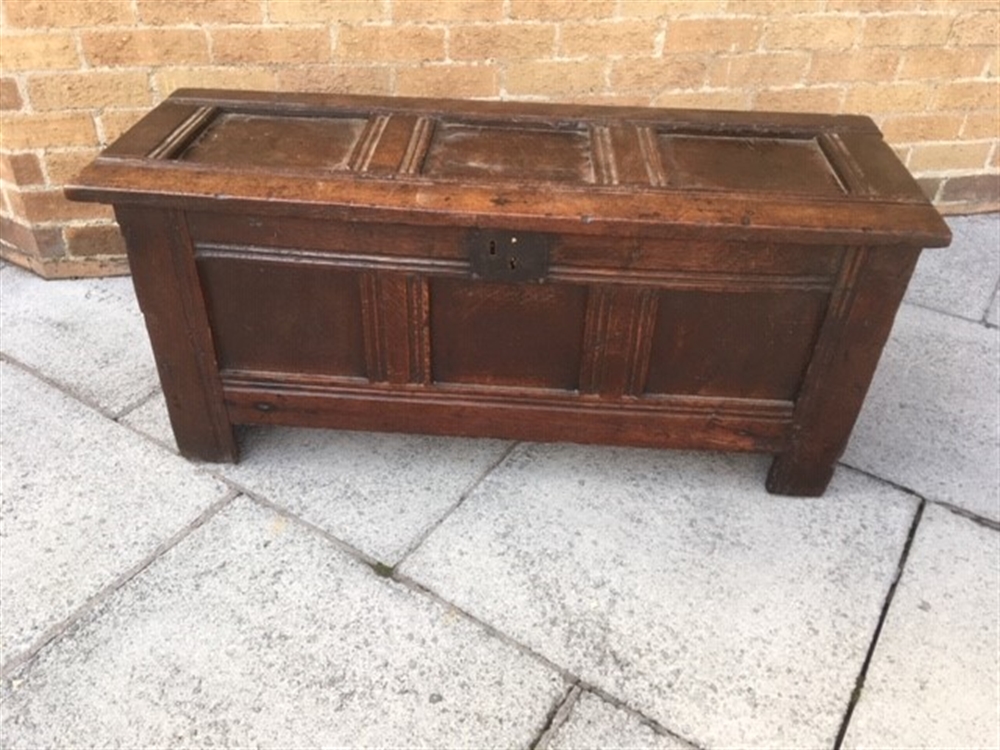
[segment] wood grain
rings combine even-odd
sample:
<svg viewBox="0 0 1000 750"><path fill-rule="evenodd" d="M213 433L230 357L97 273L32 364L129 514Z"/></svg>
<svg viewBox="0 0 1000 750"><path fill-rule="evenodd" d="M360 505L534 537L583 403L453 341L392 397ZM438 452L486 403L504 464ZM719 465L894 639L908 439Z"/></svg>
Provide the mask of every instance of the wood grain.
<svg viewBox="0 0 1000 750"><path fill-rule="evenodd" d="M777 454L766 483L771 492L812 496L823 492L850 434L920 250L949 243L947 227L868 118L322 95L183 90L174 94L103 153L67 190L69 197L115 204L177 440L183 454L209 460L236 460L232 424L277 424L671 448L757 451Z"/></svg>

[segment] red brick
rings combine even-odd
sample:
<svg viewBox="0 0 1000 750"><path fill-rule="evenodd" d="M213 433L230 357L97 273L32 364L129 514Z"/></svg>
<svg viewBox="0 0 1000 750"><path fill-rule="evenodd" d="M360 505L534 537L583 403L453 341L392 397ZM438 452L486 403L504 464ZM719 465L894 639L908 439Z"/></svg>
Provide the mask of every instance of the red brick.
<svg viewBox="0 0 1000 750"><path fill-rule="evenodd" d="M72 34L66 33L49 33L6 35L0 45L0 63L5 71L29 71L67 69L76 69L81 63Z"/></svg>
<svg viewBox="0 0 1000 750"><path fill-rule="evenodd" d="M664 59L630 60L616 61L612 63L610 78L611 89L615 92L630 91L645 92L648 97L668 89L696 89L701 87L705 80L707 68L705 60L700 57L682 56L668 56Z"/></svg>
<svg viewBox="0 0 1000 750"><path fill-rule="evenodd" d="M535 61L510 63L507 67L505 84L508 92L513 95L543 95L550 96L591 95L602 92L604 88L604 78L605 62L599 61Z"/></svg>
<svg viewBox="0 0 1000 750"><path fill-rule="evenodd" d="M63 222L74 220L110 219L114 216L111 207L100 204L72 202L65 198L61 190L46 190L35 192L26 192L21 195L25 208L25 217L33 224Z"/></svg>
<svg viewBox="0 0 1000 750"><path fill-rule="evenodd" d="M392 19L394 23L411 23L499 22L503 17L503 0L396 0L392 5Z"/></svg>
<svg viewBox="0 0 1000 750"><path fill-rule="evenodd" d="M76 27L130 25L135 21L131 0L5 0L4 7L6 24L12 28L41 28L46 29L66 27Z"/></svg>
<svg viewBox="0 0 1000 750"><path fill-rule="evenodd" d="M66 227L64 231L65 246L69 255L80 257L100 255L124 255L126 251L124 240L118 227L114 224L104 224L93 226Z"/></svg>
<svg viewBox="0 0 1000 750"><path fill-rule="evenodd" d="M198 87L208 88L257 89L272 89L275 85L275 72L269 68L240 66L178 66L161 68L153 76L158 91L165 96L179 88Z"/></svg>
<svg viewBox="0 0 1000 750"><path fill-rule="evenodd" d="M130 30L83 32L81 36L84 55L89 63L96 66L140 66L174 64L205 63L209 61L208 44L205 32L195 29L128 29Z"/></svg>
<svg viewBox="0 0 1000 750"><path fill-rule="evenodd" d="M386 13L388 5L384 0L269 0L267 5L269 17L272 22L296 24L333 23L345 24L378 22L388 20Z"/></svg>
<svg viewBox="0 0 1000 750"><path fill-rule="evenodd" d="M20 110L23 106L23 101L16 82L13 78L3 77L0 81L0 110Z"/></svg>
<svg viewBox="0 0 1000 750"><path fill-rule="evenodd" d="M983 169L992 151L993 144L988 141L945 143L918 143L913 146L908 164L912 172L947 172L958 169L969 170Z"/></svg>
<svg viewBox="0 0 1000 750"><path fill-rule="evenodd" d="M974 45L979 45L996 47L998 43L998 26L1000 26L1000 14L994 1L992 10L979 13L960 14L953 22L948 40L949 45L962 47Z"/></svg>
<svg viewBox="0 0 1000 750"><path fill-rule="evenodd" d="M811 83L866 82L875 82L892 81L900 62L900 52L896 50L874 49L876 50L853 50L849 52L830 51L814 51L807 79Z"/></svg>
<svg viewBox="0 0 1000 750"><path fill-rule="evenodd" d="M257 24L263 21L262 4L254 0L138 0L138 9L141 22L149 25L216 24Z"/></svg>
<svg viewBox="0 0 1000 750"><path fill-rule="evenodd" d="M90 115L81 113L65 114L58 113L37 115L4 115L0 122L0 129L3 133L4 147L11 150L25 150L58 146L88 146L97 144L97 137L93 119Z"/></svg>
<svg viewBox="0 0 1000 750"><path fill-rule="evenodd" d="M258 28L227 28L212 31L212 55L215 62L225 64L254 63L262 64L279 63L323 63L329 61L331 54L331 37L326 26L319 28L272 27Z"/></svg>
<svg viewBox="0 0 1000 750"><path fill-rule="evenodd" d="M610 17L614 14L616 4L615 0L510 0L510 17L519 20L539 20L554 21L577 20L593 20Z"/></svg>
<svg viewBox="0 0 1000 750"><path fill-rule="evenodd" d="M865 18L864 30L861 44L866 47L890 46L895 47L908 47L934 45L943 45L948 38L952 18L947 15L901 15L895 14L884 16L870 16Z"/></svg>
<svg viewBox="0 0 1000 750"><path fill-rule="evenodd" d="M475 98L494 97L499 94L497 69L491 65L455 65L432 65L398 69L396 76L396 94L408 96L451 97Z"/></svg>
<svg viewBox="0 0 1000 750"><path fill-rule="evenodd" d="M937 47L915 47L905 51L898 75L899 79L904 80L908 79L925 81L936 80L953 80L959 78L969 78L979 76L985 67L989 56L988 48L971 49L967 48L957 49L949 49Z"/></svg>
<svg viewBox="0 0 1000 750"><path fill-rule="evenodd" d="M745 110L749 108L749 91L724 89L688 91L667 91L655 97L652 103L657 107L726 110Z"/></svg>
<svg viewBox="0 0 1000 750"><path fill-rule="evenodd" d="M276 86L280 90L380 95L392 94L392 71L388 66L342 65L315 65L313 66L295 66L277 71L276 76Z"/></svg>
<svg viewBox="0 0 1000 750"><path fill-rule="evenodd" d="M143 71L88 71L84 72L31 75L27 77L29 99L36 110L96 109L106 107L143 107L152 104L152 95L150 90L148 74Z"/></svg>
<svg viewBox="0 0 1000 750"><path fill-rule="evenodd" d="M843 90L837 87L825 87L823 88L803 88L767 89L759 91L755 98L754 109L788 112L813 112L836 113L840 111Z"/></svg>
<svg viewBox="0 0 1000 750"><path fill-rule="evenodd" d="M75 148L73 149L48 149L44 154L45 167L51 185L64 185L76 177L86 165L90 163L99 153L99 148Z"/></svg>
<svg viewBox="0 0 1000 750"><path fill-rule="evenodd" d="M553 56L556 31L555 25L543 24L509 23L495 26L488 25L453 26L449 31L449 57L454 60L483 61L495 60L542 59Z"/></svg>
<svg viewBox="0 0 1000 750"><path fill-rule="evenodd" d="M391 27L371 26L369 27L345 27L340 29L337 36L335 54L337 58L358 62L362 61L373 62L410 62L443 60L445 53L445 33L443 29L420 26L407 26Z"/></svg>
<svg viewBox="0 0 1000 750"><path fill-rule="evenodd" d="M727 56L713 56L709 73L708 81L710 87L788 86L801 83L809 67L810 59L807 53L789 52L785 53L757 53Z"/></svg>
<svg viewBox="0 0 1000 750"><path fill-rule="evenodd" d="M1000 174L988 174L954 177L947 179L940 194L940 202L948 202L985 203L993 204L1000 203Z"/></svg>
<svg viewBox="0 0 1000 750"><path fill-rule="evenodd" d="M596 23L580 24L563 24L560 41L561 56L568 57L607 56L623 56L630 57L651 56L655 50L655 38L659 31L657 25L642 21L605 21Z"/></svg>
<svg viewBox="0 0 1000 750"><path fill-rule="evenodd" d="M22 253L30 257L47 259L61 257L65 252L61 231L55 228L31 228L22 223L5 217L0 217L0 238L5 246L13 247Z"/></svg>
<svg viewBox="0 0 1000 750"><path fill-rule="evenodd" d="M811 49L846 50L853 47L861 31L861 18L829 14L821 16L790 16L772 24L765 34L763 42L765 48L772 50L788 49L793 50Z"/></svg>
<svg viewBox="0 0 1000 750"><path fill-rule="evenodd" d="M665 48L665 52L708 52L719 53L748 51L756 48L763 29L763 23L758 19L724 18L706 19L694 18L668 21Z"/></svg>
<svg viewBox="0 0 1000 750"><path fill-rule="evenodd" d="M32 153L14 153L2 156L4 163L4 179L8 179L20 187L43 185L46 180L38 157Z"/></svg>

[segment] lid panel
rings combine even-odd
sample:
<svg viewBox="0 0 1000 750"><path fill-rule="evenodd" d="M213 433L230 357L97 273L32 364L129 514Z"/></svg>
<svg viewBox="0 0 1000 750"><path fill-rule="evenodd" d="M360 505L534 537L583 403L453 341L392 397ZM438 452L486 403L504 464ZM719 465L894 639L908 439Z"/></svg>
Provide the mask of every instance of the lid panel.
<svg viewBox="0 0 1000 750"><path fill-rule="evenodd" d="M727 190L759 190L819 196L843 196L845 192L832 166L815 138L780 138L715 136L662 133L658 138L667 185L674 187L690 187Z"/></svg>
<svg viewBox="0 0 1000 750"><path fill-rule="evenodd" d="M204 164L251 166L279 168L286 167L325 170L346 170L351 156L367 123L367 119L346 117L295 117L275 115L261 115L226 112L220 114L207 126L199 137L176 157L180 160Z"/></svg>
<svg viewBox="0 0 1000 750"><path fill-rule="evenodd" d="M432 178L528 181L591 184L595 182L589 133L584 127L569 129L450 122L444 121L436 126L421 174Z"/></svg>
<svg viewBox="0 0 1000 750"><path fill-rule="evenodd" d="M820 244L944 245L950 240L949 229L867 117L751 113L307 94L189 90L175 93L107 149L65 192L74 199L255 213L349 218L354 221L509 229L591 235Z"/></svg>

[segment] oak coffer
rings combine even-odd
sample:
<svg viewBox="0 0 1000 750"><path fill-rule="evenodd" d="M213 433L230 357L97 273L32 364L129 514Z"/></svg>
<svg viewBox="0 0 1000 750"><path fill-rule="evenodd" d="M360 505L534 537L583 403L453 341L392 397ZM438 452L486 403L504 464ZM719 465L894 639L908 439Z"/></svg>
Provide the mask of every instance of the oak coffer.
<svg viewBox="0 0 1000 750"><path fill-rule="evenodd" d="M236 460L233 424L262 423L663 447L755 451L776 454L766 486L776 494L822 494L849 436L921 247L947 245L950 231L868 117L829 116L191 90L173 94L100 155L66 191L70 198L112 203L125 238L137 294L148 328L177 443L182 454L211 461Z"/></svg>

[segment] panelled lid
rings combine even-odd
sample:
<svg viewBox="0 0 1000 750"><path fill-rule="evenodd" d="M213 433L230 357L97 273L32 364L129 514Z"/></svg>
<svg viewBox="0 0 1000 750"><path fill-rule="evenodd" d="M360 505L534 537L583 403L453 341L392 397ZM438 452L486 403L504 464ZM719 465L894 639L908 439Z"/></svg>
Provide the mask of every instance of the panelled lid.
<svg viewBox="0 0 1000 750"><path fill-rule="evenodd" d="M178 90L101 154L65 191L72 199L185 207L212 201L215 210L248 210L349 218L354 220L486 226L611 235L646 235L931 246L947 245L951 233L868 117L710 111L197 90Z"/></svg>

